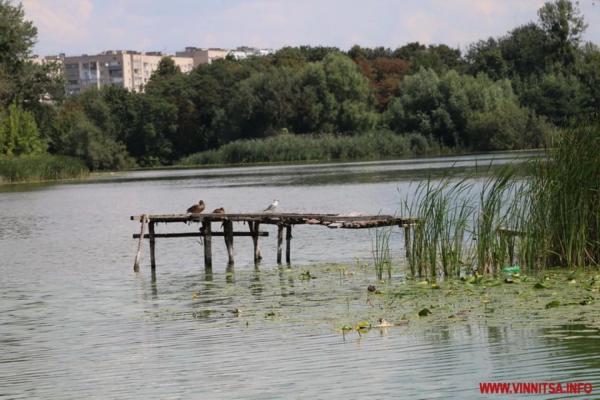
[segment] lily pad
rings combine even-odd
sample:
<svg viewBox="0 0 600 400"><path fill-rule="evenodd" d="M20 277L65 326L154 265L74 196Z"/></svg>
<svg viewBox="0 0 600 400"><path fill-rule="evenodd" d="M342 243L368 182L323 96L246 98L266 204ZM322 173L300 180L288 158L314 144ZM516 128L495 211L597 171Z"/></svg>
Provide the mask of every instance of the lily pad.
<svg viewBox="0 0 600 400"><path fill-rule="evenodd" d="M427 308L422 308L418 313L419 316L422 317L427 316L433 313Z"/></svg>
<svg viewBox="0 0 600 400"><path fill-rule="evenodd" d="M310 271L309 270L302 272L299 277L300 279L301 280L307 280L316 279L316 276L312 275Z"/></svg>
<svg viewBox="0 0 600 400"><path fill-rule="evenodd" d="M593 303L594 298L590 296L589 296L585 298L578 304L583 305L589 305Z"/></svg>
<svg viewBox="0 0 600 400"><path fill-rule="evenodd" d="M553 300L545 305L545 308L548 309L558 307L561 305L560 301L556 300Z"/></svg>

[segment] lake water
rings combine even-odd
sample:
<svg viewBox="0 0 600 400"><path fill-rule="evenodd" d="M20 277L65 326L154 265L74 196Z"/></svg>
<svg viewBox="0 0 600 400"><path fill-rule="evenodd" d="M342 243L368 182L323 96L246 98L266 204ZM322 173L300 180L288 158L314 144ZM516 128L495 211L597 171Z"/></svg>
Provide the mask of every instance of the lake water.
<svg viewBox="0 0 600 400"><path fill-rule="evenodd" d="M210 210L222 206L229 212L257 212L278 198L281 212L366 213L396 213L402 198L426 177L513 162L531 155L526 153L503 154L382 162L134 172L102 176L82 183L0 186L0 398L21 399L142 398L146 399L385 398L482 398L478 383L490 381L525 382L592 382L596 396L600 396L600 326L566 321L557 324L489 326L480 321L441 325L419 331L400 327L366 335L341 335L334 313L364 305L364 283L375 273L365 271L365 279L301 279L301 272L309 267L314 275L326 277L325 264L357 266L370 262L372 235L368 230L332 230L318 226L301 226L294 230L291 269L276 266L274 227L261 227L271 235L260 240L264 259L259 268L253 266L251 238L235 238L236 267L229 269L223 240L213 239L213 272L204 271L202 246L195 238L157 240L157 273L151 274L146 242L140 274L131 271L137 244L131 236L140 226L128 219L131 215L181 212L201 198ZM394 261L402 264L402 235L394 231L391 241ZM195 225L158 226L157 232L196 231Z"/></svg>

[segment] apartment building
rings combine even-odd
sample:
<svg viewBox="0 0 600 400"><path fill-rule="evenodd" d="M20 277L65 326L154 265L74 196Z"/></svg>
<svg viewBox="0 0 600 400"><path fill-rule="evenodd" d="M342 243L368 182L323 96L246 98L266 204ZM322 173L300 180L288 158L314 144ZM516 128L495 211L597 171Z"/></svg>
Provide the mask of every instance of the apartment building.
<svg viewBox="0 0 600 400"><path fill-rule="evenodd" d="M237 60L241 60L245 59L249 57L258 56L266 56L273 53L273 49L264 49L242 46L230 51L228 54Z"/></svg>
<svg viewBox="0 0 600 400"><path fill-rule="evenodd" d="M229 54L230 50L226 49L214 48L205 49L194 47L186 47L184 51L176 52L176 57L190 57L193 59L193 63L194 67L203 64L209 64L218 59L223 59Z"/></svg>
<svg viewBox="0 0 600 400"><path fill-rule="evenodd" d="M64 57L63 62L67 95L75 94L92 87L98 88L109 85L119 86L129 90L138 92L142 91L152 74L158 67L160 60L166 56L159 52L149 52L145 53L134 51L106 51L96 55L87 55ZM179 66L182 72L190 72L195 65L192 57L175 56L171 57L177 66Z"/></svg>
<svg viewBox="0 0 600 400"><path fill-rule="evenodd" d="M252 56L265 56L273 53L273 49L261 49L245 46L234 49L211 48L205 49L194 47L186 47L184 51L176 52L176 56L183 57L192 57L194 62L194 67L203 64L210 64L214 61L220 59L230 56L238 60L245 59Z"/></svg>

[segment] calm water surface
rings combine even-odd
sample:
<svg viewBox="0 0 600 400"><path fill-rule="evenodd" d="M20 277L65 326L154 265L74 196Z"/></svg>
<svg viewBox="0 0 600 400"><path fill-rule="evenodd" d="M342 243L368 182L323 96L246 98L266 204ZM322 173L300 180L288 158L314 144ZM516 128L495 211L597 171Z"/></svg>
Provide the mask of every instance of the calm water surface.
<svg viewBox="0 0 600 400"><path fill-rule="evenodd" d="M130 237L140 226L128 220L131 214L180 212L201 198L210 209L222 206L230 212L258 212L277 197L284 212L395 213L401 200L423 177L511 162L530 155L521 153L385 162L137 172L106 176L84 183L0 187L0 398L55 399L108 398L205 399L236 398L480 398L479 381L582 381L594 383L596 396L600 396L600 333L597 327L563 324L552 327L492 327L482 323L455 324L417 332L399 328L363 336L340 336L324 311L337 300L326 296L316 283L302 281L296 272L315 263L351 263L370 261L371 237L367 230L331 230L321 227L297 227L292 244L292 270L283 270L275 264L275 238L269 226L270 237L261 239L264 261L257 270L251 261L251 239L235 238L236 269L227 269L224 244L215 238L212 273L204 272L201 246L196 238L157 241L157 273L152 277L146 252L139 275L131 271L137 243ZM392 237L393 257L402 262L402 236L396 231ZM295 318L265 318L269 313L289 306L295 311ZM197 226L157 226L158 232L195 231ZM335 289L349 293L365 289L341 284Z"/></svg>

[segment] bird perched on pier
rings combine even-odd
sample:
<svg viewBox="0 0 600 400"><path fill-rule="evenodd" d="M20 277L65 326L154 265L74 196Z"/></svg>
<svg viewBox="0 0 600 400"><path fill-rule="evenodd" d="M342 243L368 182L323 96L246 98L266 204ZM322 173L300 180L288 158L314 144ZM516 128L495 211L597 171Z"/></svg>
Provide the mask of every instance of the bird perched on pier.
<svg viewBox="0 0 600 400"><path fill-rule="evenodd" d="M262 211L265 212L274 212L278 206L279 204L279 202L276 198L267 208Z"/></svg>
<svg viewBox="0 0 600 400"><path fill-rule="evenodd" d="M205 209L205 205L203 200L199 200L198 204L195 204L187 209L187 213L191 213L195 214L200 213Z"/></svg>
<svg viewBox="0 0 600 400"><path fill-rule="evenodd" d="M217 214L221 213L225 213L225 209L223 207L219 207L221 208L218 208L212 211L212 213L217 213Z"/></svg>

